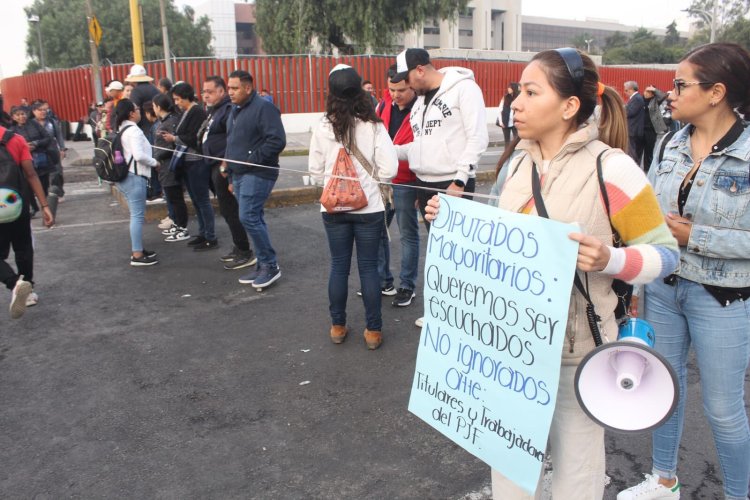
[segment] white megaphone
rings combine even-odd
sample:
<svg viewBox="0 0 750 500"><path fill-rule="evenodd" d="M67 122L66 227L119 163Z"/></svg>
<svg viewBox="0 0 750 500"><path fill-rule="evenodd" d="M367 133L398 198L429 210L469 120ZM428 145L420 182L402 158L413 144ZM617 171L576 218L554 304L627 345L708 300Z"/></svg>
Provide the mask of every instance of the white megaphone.
<svg viewBox="0 0 750 500"><path fill-rule="evenodd" d="M619 328L618 341L601 345L584 357L576 372L575 379L576 396L581 407L590 418L607 429L624 432L636 432L654 429L664 423L672 414L677 404L679 392L676 374L667 360L653 349L655 338L654 330L648 322L638 318L631 318Z"/></svg>

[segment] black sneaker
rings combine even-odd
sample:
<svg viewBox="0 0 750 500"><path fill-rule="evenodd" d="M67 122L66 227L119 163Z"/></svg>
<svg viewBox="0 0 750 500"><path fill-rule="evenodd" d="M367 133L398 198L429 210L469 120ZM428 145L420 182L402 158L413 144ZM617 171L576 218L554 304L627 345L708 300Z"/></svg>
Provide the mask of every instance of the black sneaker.
<svg viewBox="0 0 750 500"><path fill-rule="evenodd" d="M387 286L381 287L381 294L384 296L391 296L396 295L397 292L394 286L391 285ZM361 297L363 293L362 292L361 289L357 290L356 294Z"/></svg>
<svg viewBox="0 0 750 500"><path fill-rule="evenodd" d="M194 247L202 244L206 242L207 241L203 236L199 235L195 236L188 241L187 245L191 247Z"/></svg>
<svg viewBox="0 0 750 500"><path fill-rule="evenodd" d="M157 254L155 251L151 251L144 249L142 251L144 255L148 256L149 257L154 258L158 255Z"/></svg>
<svg viewBox="0 0 750 500"><path fill-rule="evenodd" d="M406 288L399 288L392 302L392 306L397 307L404 307L408 306L412 303L412 299L416 296L413 290Z"/></svg>
<svg viewBox="0 0 750 500"><path fill-rule="evenodd" d="M157 264L158 262L155 257L144 254L140 257L136 257L132 256L131 257L130 265L135 267L146 266L151 266Z"/></svg>
<svg viewBox="0 0 750 500"><path fill-rule="evenodd" d="M229 270L233 270L240 269L252 266L257 264L257 258L250 252L242 256L238 256L233 260L224 264L224 269Z"/></svg>
<svg viewBox="0 0 750 500"><path fill-rule="evenodd" d="M218 248L218 239L213 240L204 240L204 242L198 244L193 246L193 250L199 252L213 249Z"/></svg>
<svg viewBox="0 0 750 500"><path fill-rule="evenodd" d="M220 261L225 262L231 262L241 255L243 253L235 246L233 246L231 251L227 254L220 257Z"/></svg>

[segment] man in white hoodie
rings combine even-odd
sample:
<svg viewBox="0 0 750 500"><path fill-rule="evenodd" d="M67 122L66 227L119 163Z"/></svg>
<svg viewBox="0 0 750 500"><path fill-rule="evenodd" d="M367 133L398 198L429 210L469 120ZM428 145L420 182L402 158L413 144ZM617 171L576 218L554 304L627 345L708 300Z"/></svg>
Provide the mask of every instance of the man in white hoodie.
<svg viewBox="0 0 750 500"><path fill-rule="evenodd" d="M397 56L397 73L390 81L396 83L405 80L419 96L413 107L409 118L415 141L397 147L400 160L408 160L410 168L417 177L417 185L428 189L419 189L417 195L419 207L423 215L427 201L439 190L447 190L448 195L459 196L474 192L476 167L488 144L485 104L481 90L475 81L472 70L459 67L448 67L438 70L431 64L428 52L420 48L409 48Z"/></svg>

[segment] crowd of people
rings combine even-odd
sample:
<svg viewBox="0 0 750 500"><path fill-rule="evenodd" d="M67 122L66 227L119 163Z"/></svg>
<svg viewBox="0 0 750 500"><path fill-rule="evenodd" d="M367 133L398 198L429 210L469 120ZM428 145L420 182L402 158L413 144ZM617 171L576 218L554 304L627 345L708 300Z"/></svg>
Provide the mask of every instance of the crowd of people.
<svg viewBox="0 0 750 500"><path fill-rule="evenodd" d="M750 113L750 54L737 45L718 43L697 47L682 58L669 93L648 85L641 96L637 82L624 83L625 103L616 90L603 84L591 58L574 48L538 52L502 98L496 124L503 128L506 147L498 163L490 204L507 210L569 222L583 222L584 232L568 235L578 246L577 271L586 278L585 292L573 287L557 399L548 445L555 471L551 485L554 498L599 499L604 494L604 431L577 405L573 376L583 357L595 348L586 310L595 308L606 337L617 338L613 279L637 285L630 313L636 314L637 304L656 331L655 349L673 365L679 378L679 404L669 420L653 432L653 469L643 482L619 493L618 500L680 498L677 459L685 412L687 356L692 345L697 355L704 409L716 443L727 500L747 499L750 479L750 430L744 400L744 379L750 357L750 134L745 119ZM434 68L427 51L411 47L400 53L386 75L388 90L382 100L373 99L371 85L349 66L339 64L329 74L325 114L312 133L308 164L313 183L323 186L337 181L336 169L343 154L354 167L366 203L357 209L338 212L320 209L331 258L328 285L331 342L341 344L349 334L347 315L348 279L355 247L365 314L364 342L369 350L383 345L382 296L390 296L394 307L408 307L415 297L419 280L419 211L427 231L440 210L437 192L471 199L475 189L477 164L488 145L484 98L471 70L458 67ZM255 90L252 76L243 70L204 79L201 105L191 84L161 80L158 88L142 66L134 65L124 85L116 80L106 84L111 101L100 103L95 120L99 134L119 132L131 175L117 184L130 209L131 266L150 266L159 262L155 253L144 249L142 235L146 202L157 180L170 212L161 225L167 242L184 241L197 252L218 248L210 190L214 190L233 241L231 252L221 258L226 269L249 269L238 281L263 290L282 276L264 217L264 205L278 177L279 156L287 141L279 110ZM24 170L49 224L53 223L45 202L46 189L63 149L49 125L48 103L32 103L33 120L19 107L12 110L15 131L27 141L14 140L13 156ZM1 279L14 292L11 313L18 316L20 299L31 297L31 268L16 252L18 275L6 263L10 239L3 237ZM494 498L531 498L499 472L491 471ZM398 287L390 270L390 227L395 217L400 234L401 264ZM197 233L189 234L184 189L196 207ZM47 156L50 166L36 167L36 155ZM25 242L27 218L15 230Z"/></svg>

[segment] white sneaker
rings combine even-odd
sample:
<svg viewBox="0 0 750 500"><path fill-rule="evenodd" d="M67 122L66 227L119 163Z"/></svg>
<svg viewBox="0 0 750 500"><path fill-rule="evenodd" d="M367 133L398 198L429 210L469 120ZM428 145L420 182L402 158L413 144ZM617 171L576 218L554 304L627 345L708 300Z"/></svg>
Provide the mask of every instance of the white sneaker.
<svg viewBox="0 0 750 500"><path fill-rule="evenodd" d="M166 230L170 228L174 223L174 222L171 218L167 217L163 219L162 219L158 225L158 229Z"/></svg>
<svg viewBox="0 0 750 500"><path fill-rule="evenodd" d="M679 480L676 480L675 485L671 488L659 484L659 476L655 474L647 474L644 481L632 487L622 491L617 496L617 500L674 500L680 498L680 485Z"/></svg>
<svg viewBox="0 0 750 500"><path fill-rule="evenodd" d="M30 282L23 280L23 276L19 276L15 286L12 291L12 297L9 308L11 319L19 319L25 313L27 305L27 300L32 291L32 286Z"/></svg>
<svg viewBox="0 0 750 500"><path fill-rule="evenodd" d="M26 302L26 306L28 307L32 307L38 304L39 297L36 293L32 291L27 298Z"/></svg>
<svg viewBox="0 0 750 500"><path fill-rule="evenodd" d="M186 240L190 238L188 231L184 228L178 228L176 232L173 233L166 237L164 241L169 242L173 242L182 241Z"/></svg>
<svg viewBox="0 0 750 500"><path fill-rule="evenodd" d="M422 328L424 320L424 318L422 317L415 319L415 325L420 328Z"/></svg>

